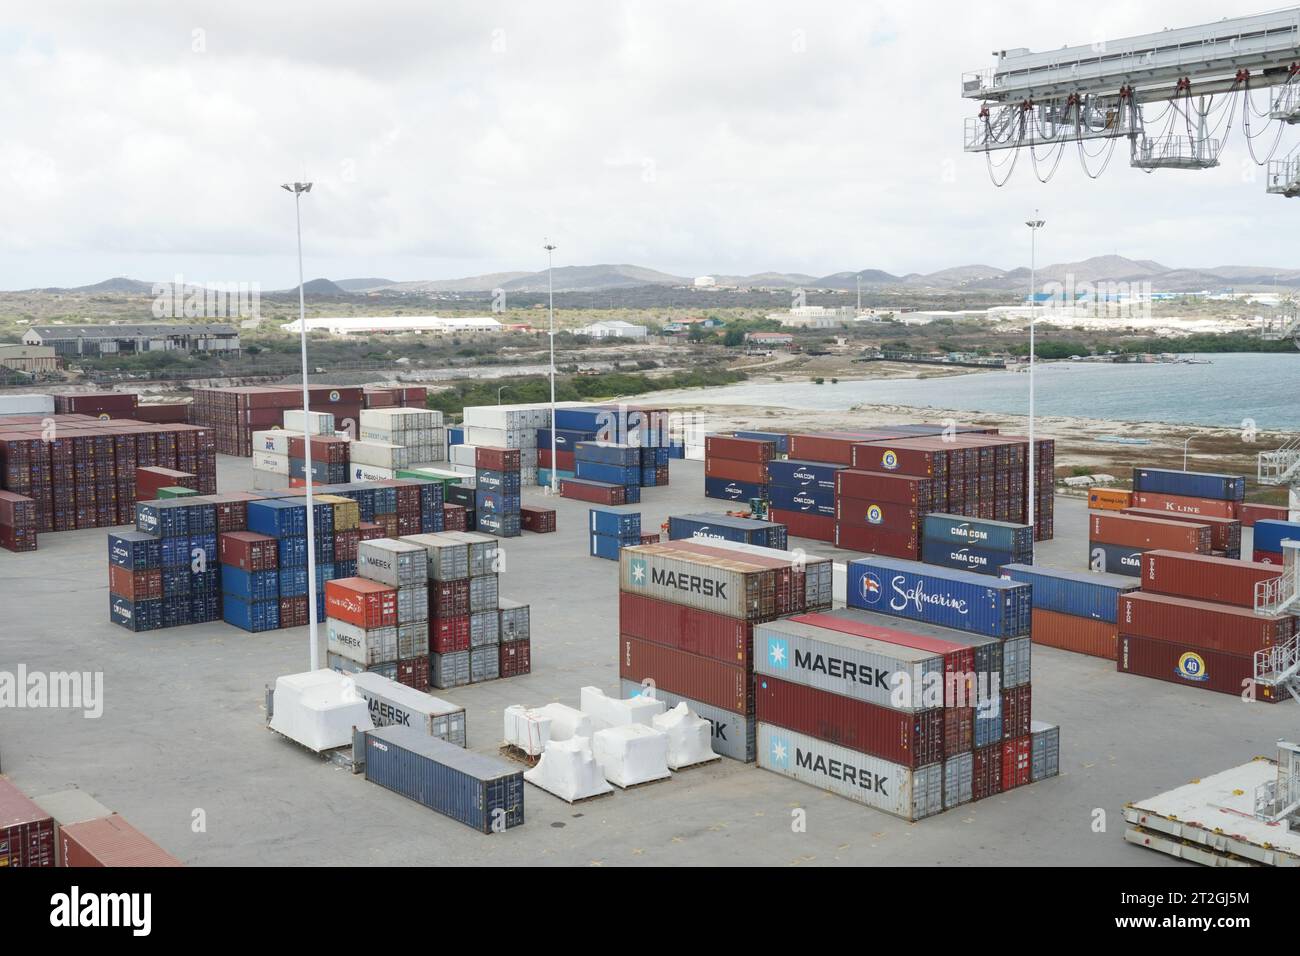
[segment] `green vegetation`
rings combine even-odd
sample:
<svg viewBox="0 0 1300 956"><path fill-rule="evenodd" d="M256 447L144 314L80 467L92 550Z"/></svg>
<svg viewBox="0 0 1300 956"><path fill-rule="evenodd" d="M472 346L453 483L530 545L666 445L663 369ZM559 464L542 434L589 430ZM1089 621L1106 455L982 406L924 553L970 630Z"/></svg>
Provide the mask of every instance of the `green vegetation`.
<svg viewBox="0 0 1300 956"><path fill-rule="evenodd" d="M746 373L719 369L702 369L676 372L666 376L652 377L636 373L612 372L596 375L556 376L556 401L593 401L662 390L696 388L732 384L748 379ZM499 380L479 380L461 383L428 396L428 407L459 418L466 406L497 404L499 389L501 403L510 404L548 401L550 397L548 376L526 376Z"/></svg>

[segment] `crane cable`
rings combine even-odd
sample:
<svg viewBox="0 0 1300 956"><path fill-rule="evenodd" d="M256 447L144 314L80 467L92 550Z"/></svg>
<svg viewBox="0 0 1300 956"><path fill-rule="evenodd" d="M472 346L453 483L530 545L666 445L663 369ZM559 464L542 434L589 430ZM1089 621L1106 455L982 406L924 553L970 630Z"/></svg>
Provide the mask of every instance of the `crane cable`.
<svg viewBox="0 0 1300 956"><path fill-rule="evenodd" d="M1254 107L1249 84L1249 79L1247 76L1244 94L1250 107L1243 111L1243 127L1248 148L1252 160L1258 166L1265 166L1275 155L1281 141L1284 125L1280 119L1274 120L1270 118L1263 129L1259 133L1252 135L1251 130L1251 118L1252 114L1263 117L1268 114L1258 113ZM1276 122L1277 130L1273 143L1264 159L1260 160L1255 154L1254 145L1254 139L1263 135L1271 122ZM1289 87L1295 74L1287 79L1284 89Z"/></svg>

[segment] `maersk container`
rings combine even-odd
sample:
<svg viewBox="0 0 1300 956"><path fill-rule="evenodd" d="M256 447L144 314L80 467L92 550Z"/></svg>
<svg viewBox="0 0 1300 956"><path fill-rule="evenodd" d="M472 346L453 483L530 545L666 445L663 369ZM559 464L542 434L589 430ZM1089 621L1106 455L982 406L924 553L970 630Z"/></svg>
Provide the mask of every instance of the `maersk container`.
<svg viewBox="0 0 1300 956"><path fill-rule="evenodd" d="M943 807L947 810L973 801L973 754L968 751L948 758L943 765L944 790Z"/></svg>
<svg viewBox="0 0 1300 956"><path fill-rule="evenodd" d="M847 571L847 605L999 638L1029 636L1031 627L1032 594L1030 586L961 570L942 569L918 562L875 555L850 561Z"/></svg>
<svg viewBox="0 0 1300 956"><path fill-rule="evenodd" d="M1125 575L1090 571L1079 571L1014 563L1002 566L1001 571L1002 578L1031 585L1034 610L1045 610L1112 623L1117 620L1119 595L1138 589L1140 583Z"/></svg>
<svg viewBox="0 0 1300 956"><path fill-rule="evenodd" d="M1059 775L1059 754L1060 748L1059 727L1046 722L1034 720L1031 724L1032 751L1031 774L1031 782L1035 782Z"/></svg>
<svg viewBox="0 0 1300 956"><path fill-rule="evenodd" d="M1089 541L1088 565L1096 572L1135 577L1140 576L1142 556L1148 549Z"/></svg>
<svg viewBox="0 0 1300 956"><path fill-rule="evenodd" d="M1133 487L1135 492L1148 492L1231 501L1240 501L1244 499L1245 477L1210 473L1200 473L1175 470L1144 468L1133 468Z"/></svg>
<svg viewBox="0 0 1300 956"><path fill-rule="evenodd" d="M450 531L436 534L425 534L406 536L402 540L425 547L428 557L428 579L436 581L451 581L469 578L469 546L467 542L450 536Z"/></svg>
<svg viewBox="0 0 1300 956"><path fill-rule="evenodd" d="M392 726L366 731L365 736L365 778L484 833L500 832L524 823L524 783L522 770L497 759L467 751L455 745L407 727Z"/></svg>
<svg viewBox="0 0 1300 956"><path fill-rule="evenodd" d="M673 549L670 544L625 547L619 552L621 590L728 616L751 621L773 614L775 609L774 578L775 572L737 561L694 555Z"/></svg>
<svg viewBox="0 0 1300 956"><path fill-rule="evenodd" d="M1030 525L973 518L960 515L937 513L928 513L923 518L923 537L961 546L970 546L994 552L1008 552L1029 557L1033 554L1033 529Z"/></svg>
<svg viewBox="0 0 1300 956"><path fill-rule="evenodd" d="M1266 519L1256 521L1254 528L1253 546L1254 550L1276 553L1282 553L1281 542L1285 540L1300 540L1300 522L1294 522Z"/></svg>
<svg viewBox="0 0 1300 956"><path fill-rule="evenodd" d="M924 563L950 568L965 570L980 574L998 576L1000 566L1026 558L1023 553L989 549L957 544L944 540L922 539L922 558Z"/></svg>
<svg viewBox="0 0 1300 956"><path fill-rule="evenodd" d="M428 579L428 552L423 546L406 541L401 541L389 538L379 538L359 542L357 560L359 573L363 577L396 587L420 584Z"/></svg>
<svg viewBox="0 0 1300 956"><path fill-rule="evenodd" d="M778 485L773 485L768 488L768 497L772 507L794 512L835 517L835 491L816 488L789 487Z"/></svg>
<svg viewBox="0 0 1300 956"><path fill-rule="evenodd" d="M754 718L731 712L681 695L657 686L649 686L627 679L620 679L620 690L624 700L642 695L663 701L670 710L684 702L692 712L710 723L711 747L716 754L744 763L753 762L756 754L756 722Z"/></svg>
<svg viewBox="0 0 1300 956"><path fill-rule="evenodd" d="M757 729L757 766L914 822L943 811L944 766L940 763L914 769L766 723L759 723Z"/></svg>
<svg viewBox="0 0 1300 956"><path fill-rule="evenodd" d="M733 437L761 441L769 441L775 444L777 453L781 455L789 454L789 435L784 433L778 433L755 431L734 431Z"/></svg>
<svg viewBox="0 0 1300 956"><path fill-rule="evenodd" d="M641 448L630 445L596 441L580 441L574 445L575 461L597 463L622 467L632 466L641 467Z"/></svg>
<svg viewBox="0 0 1300 956"><path fill-rule="evenodd" d="M805 589L804 608L808 611L827 609L833 606L833 583L834 563L832 559L804 553L796 554L785 549L732 541L709 541L710 545L742 555L751 555L789 563L796 569L802 568Z"/></svg>
<svg viewBox="0 0 1300 956"><path fill-rule="evenodd" d="M740 481L705 475L705 496L709 498L731 501L742 501L747 502L753 499L767 499L770 487L764 483L756 483Z"/></svg>
<svg viewBox="0 0 1300 956"><path fill-rule="evenodd" d="M589 531L595 534L612 536L619 539L641 534L641 514L639 510L625 506L607 506L589 508Z"/></svg>
<svg viewBox="0 0 1300 956"><path fill-rule="evenodd" d="M397 628L393 626L364 629L340 620L327 617L326 628L328 651L367 666L395 661L399 658Z"/></svg>
<svg viewBox="0 0 1300 956"><path fill-rule="evenodd" d="M942 685L945 669L944 657L939 653L891 644L791 620L780 620L754 626L754 672L868 702L894 710L909 712L931 709L934 705L925 703L926 693L932 693L934 684Z"/></svg>

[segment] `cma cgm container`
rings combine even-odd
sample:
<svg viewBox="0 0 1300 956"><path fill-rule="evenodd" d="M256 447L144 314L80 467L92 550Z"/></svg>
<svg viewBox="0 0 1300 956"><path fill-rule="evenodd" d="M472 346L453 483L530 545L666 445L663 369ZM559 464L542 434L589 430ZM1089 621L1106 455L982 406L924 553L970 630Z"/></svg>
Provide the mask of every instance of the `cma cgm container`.
<svg viewBox="0 0 1300 956"><path fill-rule="evenodd" d="M943 764L937 763L914 770L910 768L767 723L758 723L756 745L758 766L910 821L916 821L943 811Z"/></svg>
<svg viewBox="0 0 1300 956"><path fill-rule="evenodd" d="M1239 696L1249 687L1254 686L1256 699L1262 702L1276 702L1276 690L1267 686L1254 684L1254 654L1233 654L1197 646L1195 636L1186 641L1168 641L1134 635L1120 634L1117 658L1117 671Z"/></svg>
<svg viewBox="0 0 1300 956"><path fill-rule="evenodd" d="M706 475L705 480L705 497L730 501L743 501L747 502L752 499L767 499L769 485L763 483L742 481Z"/></svg>
<svg viewBox="0 0 1300 956"><path fill-rule="evenodd" d="M1206 553L1211 550L1210 530L1208 526L1161 519L1140 517L1110 512L1090 511L1088 517L1090 542L1146 549L1166 548L1166 549Z"/></svg>
<svg viewBox="0 0 1300 956"><path fill-rule="evenodd" d="M1027 636L1030 632L1031 588L1027 585L963 571L943 569L910 560L872 556L851 561L847 568L846 603L850 606L1000 638Z"/></svg>
<svg viewBox="0 0 1300 956"><path fill-rule="evenodd" d="M55 825L51 815L43 810L6 779L0 778L0 868L17 867L52 867L56 866Z"/></svg>
<svg viewBox="0 0 1300 956"><path fill-rule="evenodd" d="M59 828L59 844L61 865L67 867L178 867L183 864L118 815L114 814L106 817L64 825Z"/></svg>
<svg viewBox="0 0 1300 956"><path fill-rule="evenodd" d="M368 731L365 735L365 775L367 779L483 833L499 832L524 824L524 786L522 770L496 759L467 751L455 745L407 727L391 726Z"/></svg>
<svg viewBox="0 0 1300 956"><path fill-rule="evenodd" d="M623 697L627 699L642 695L665 702L666 706L671 709L685 702L692 712L706 720L710 724L711 745L714 753L745 763L754 761L756 750L756 722L753 717L727 711L697 700L669 691L657 686L650 686L626 679L620 679L620 690Z"/></svg>
<svg viewBox="0 0 1300 956"><path fill-rule="evenodd" d="M1011 561L1022 561L1032 558L1032 554L1026 555L1022 553L988 549L951 543L947 541L925 538L922 542L922 560L926 563L943 567L960 569L986 575L998 575L1000 567Z"/></svg>
<svg viewBox="0 0 1300 956"><path fill-rule="evenodd" d="M1282 553L1281 542L1285 540L1300 540L1300 522L1294 522L1267 519L1257 521L1254 527L1253 547L1257 551L1273 553Z"/></svg>
<svg viewBox="0 0 1300 956"><path fill-rule="evenodd" d="M1257 583L1278 578L1280 570L1276 565L1249 562L1214 556L1161 550L1147 552L1141 556L1141 586L1144 591L1253 609Z"/></svg>
<svg viewBox="0 0 1300 956"><path fill-rule="evenodd" d="M694 538L726 540L772 548L784 549L787 544L786 527L777 523L719 514L690 514L669 517L669 539L674 540Z"/></svg>
<svg viewBox="0 0 1300 956"><path fill-rule="evenodd" d="M791 459L769 461L768 466L768 473L772 484L794 489L816 489L833 492L836 487L836 474L847 466L839 464Z"/></svg>
<svg viewBox="0 0 1300 956"><path fill-rule="evenodd" d="M1125 545L1117 545L1089 542L1088 565L1094 572L1114 574L1125 576L1138 577L1141 572L1141 558L1147 549L1130 547Z"/></svg>
<svg viewBox="0 0 1300 956"><path fill-rule="evenodd" d="M1044 610L1111 623L1117 621L1118 603L1121 595L1138 589L1139 582L1125 575L1062 569L1021 564L1007 564L1001 570L1002 578L1030 585L1032 589L1032 600L1035 611Z"/></svg>
<svg viewBox="0 0 1300 956"><path fill-rule="evenodd" d="M959 546L970 546L993 552L1006 552L1020 556L1033 557L1033 528L1028 525L1008 522L978 519L960 515L937 513L929 513L924 516L923 527L923 537ZM1016 557L1013 562L1023 561L1024 557Z"/></svg>
<svg viewBox="0 0 1300 956"><path fill-rule="evenodd" d="M1206 473L1200 473L1163 469L1135 468L1133 474L1133 487L1135 492L1146 492L1239 502L1244 499L1245 477Z"/></svg>
<svg viewBox="0 0 1300 956"><path fill-rule="evenodd" d="M1121 597L1119 627L1122 634L1146 637L1169 642L1188 640L1200 647L1236 654L1248 654L1284 643L1295 634L1296 618L1290 615L1258 615L1250 609L1149 593L1135 592Z"/></svg>

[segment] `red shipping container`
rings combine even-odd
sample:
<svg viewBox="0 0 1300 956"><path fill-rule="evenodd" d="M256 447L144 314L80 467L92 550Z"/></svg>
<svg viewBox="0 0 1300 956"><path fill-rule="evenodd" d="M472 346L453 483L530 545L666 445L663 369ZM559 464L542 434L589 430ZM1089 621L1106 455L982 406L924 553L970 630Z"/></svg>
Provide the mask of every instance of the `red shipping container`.
<svg viewBox="0 0 1300 956"><path fill-rule="evenodd" d="M972 794L973 800L981 800L997 795L1003 791L1003 747L1001 742L981 748L975 749L973 753L973 769Z"/></svg>
<svg viewBox="0 0 1300 956"><path fill-rule="evenodd" d="M67 867L180 867L181 863L118 815L114 814L108 817L60 826L59 831L60 865Z"/></svg>
<svg viewBox="0 0 1300 956"><path fill-rule="evenodd" d="M1253 527L1257 520L1276 520L1285 521L1289 520L1289 509L1285 506L1240 502L1238 506L1238 515L1244 527Z"/></svg>
<svg viewBox="0 0 1300 956"><path fill-rule="evenodd" d="M554 509L526 505L520 507L521 529L536 533L548 533L556 531L556 513Z"/></svg>
<svg viewBox="0 0 1300 956"><path fill-rule="evenodd" d="M924 513L921 509L906 504L851 498L836 497L836 521L842 526L865 526L884 531L917 536Z"/></svg>
<svg viewBox="0 0 1300 956"><path fill-rule="evenodd" d="M776 445L775 441L731 437L718 435L706 435L705 452L706 458L717 458L756 463L764 463L775 457Z"/></svg>
<svg viewBox="0 0 1300 956"><path fill-rule="evenodd" d="M576 460L574 451L557 450L555 459L558 463L558 470L574 472L576 466ZM551 451L549 447L538 448L538 467L547 469L551 468Z"/></svg>
<svg viewBox="0 0 1300 956"><path fill-rule="evenodd" d="M450 618L470 614L470 582L467 578L448 581L439 581L429 580L428 585L428 609L430 618Z"/></svg>
<svg viewBox="0 0 1300 956"><path fill-rule="evenodd" d="M279 610L279 624L281 628L304 626L309 623L309 605L307 596L300 596L296 597L281 597L278 602Z"/></svg>
<svg viewBox="0 0 1300 956"><path fill-rule="evenodd" d="M1140 555L1142 591L1254 609L1256 584L1278 578L1281 571L1276 565L1242 561L1214 556L1156 549Z"/></svg>
<svg viewBox="0 0 1300 956"><path fill-rule="evenodd" d="M714 706L731 713L750 715L754 714L753 676L740 667L625 635L620 637L619 673L622 678L639 683L650 680L659 688Z"/></svg>
<svg viewBox="0 0 1300 956"><path fill-rule="evenodd" d="M769 479L766 462L753 462L714 457L705 457L705 477L718 477L736 481L760 484L767 484Z"/></svg>
<svg viewBox="0 0 1300 956"><path fill-rule="evenodd" d="M1284 564L1284 555L1279 552L1262 551L1257 549L1252 552L1252 561L1256 563L1276 566L1280 566Z"/></svg>
<svg viewBox="0 0 1300 956"><path fill-rule="evenodd" d="M835 534L835 519L830 516L771 508L769 512L769 520L786 526L788 535L826 542L833 542Z"/></svg>
<svg viewBox="0 0 1300 956"><path fill-rule="evenodd" d="M1117 658L1117 671L1228 694L1241 695L1254 685L1254 656L1249 654L1232 654L1198 646L1194 643L1171 642L1133 635L1120 634ZM1279 692L1261 685L1254 688L1256 701L1274 703Z"/></svg>
<svg viewBox="0 0 1300 956"><path fill-rule="evenodd" d="M1122 634L1173 642L1192 639L1197 646L1234 654L1249 654L1285 642L1295 634L1296 618L1289 615L1256 615L1252 609L1143 592L1120 595L1119 612L1119 628Z"/></svg>
<svg viewBox="0 0 1300 956"><path fill-rule="evenodd" d="M1005 740L1002 746L1002 792L1021 786L1027 785L1031 782L1032 762L1032 737L1026 734L1009 740Z"/></svg>
<svg viewBox="0 0 1300 956"><path fill-rule="evenodd" d="M1118 624L1036 608L1032 612L1032 643L1111 660L1115 660L1118 635Z"/></svg>
<svg viewBox="0 0 1300 956"><path fill-rule="evenodd" d="M336 436L313 436L311 440L311 452L313 463L339 464L348 462L348 439ZM305 445L303 437L289 437L288 454L290 458L305 459Z"/></svg>
<svg viewBox="0 0 1300 956"><path fill-rule="evenodd" d="M1211 551L1209 526L1188 524L1172 520L1138 517L1118 513L1093 510L1088 513L1090 542L1121 545L1137 548L1179 550L1205 553Z"/></svg>
<svg viewBox="0 0 1300 956"><path fill-rule="evenodd" d="M661 534L657 533L647 533L640 536L639 542L641 545L652 544L657 544L661 542Z"/></svg>
<svg viewBox="0 0 1300 956"><path fill-rule="evenodd" d="M619 631L624 635L675 648L682 651L739 666L748 672L752 670L752 625L738 619L627 592L619 592Z"/></svg>
<svg viewBox="0 0 1300 956"><path fill-rule="evenodd" d="M791 459L835 463L848 466L853 464L853 447L858 444L875 440L890 438L890 434L879 432L845 433L834 432L813 434L791 434L789 438L788 457Z"/></svg>
<svg viewBox="0 0 1300 956"><path fill-rule="evenodd" d="M599 482L582 481L574 479L560 479L560 492L562 497L599 504L620 505L625 503L625 491L623 486Z"/></svg>
<svg viewBox="0 0 1300 956"><path fill-rule="evenodd" d="M891 474L847 469L835 473L835 499L843 498L927 506L933 501L932 479L908 475Z"/></svg>
<svg viewBox="0 0 1300 956"><path fill-rule="evenodd" d="M1226 518L1236 518L1238 502L1145 492L1133 492L1132 507L1192 515L1202 515Z"/></svg>
<svg viewBox="0 0 1300 956"><path fill-rule="evenodd" d="M385 536L385 529L377 523L361 521L358 525L358 529L361 541L378 539Z"/></svg>
<svg viewBox="0 0 1300 956"><path fill-rule="evenodd" d="M132 601L155 600L162 598L162 588L161 569L136 571L110 564L109 569L109 588L111 594L127 598Z"/></svg>
<svg viewBox="0 0 1300 956"><path fill-rule="evenodd" d="M468 614L451 617L438 617L429 621L430 652L442 654L468 650L470 637L470 622Z"/></svg>
<svg viewBox="0 0 1300 956"><path fill-rule="evenodd" d="M27 797L6 779L0 777L0 869L15 867L54 867L56 863L55 825L52 817Z"/></svg>
<svg viewBox="0 0 1300 956"><path fill-rule="evenodd" d="M421 691L427 691L430 686L430 663L428 654L419 654L414 657L401 660L397 662L396 682Z"/></svg>
<svg viewBox="0 0 1300 956"><path fill-rule="evenodd" d="M366 387L364 393L364 407L367 409L389 407L393 407L398 405L397 397L392 390Z"/></svg>
<svg viewBox="0 0 1300 956"><path fill-rule="evenodd" d="M37 551L38 534L34 529L16 528L11 525L0 525L0 547L15 552Z"/></svg>
<svg viewBox="0 0 1300 956"><path fill-rule="evenodd" d="M397 598L396 589L374 581L358 577L351 577L325 581L325 615L365 629L397 625Z"/></svg>
<svg viewBox="0 0 1300 956"><path fill-rule="evenodd" d="M760 674L756 679L755 704L756 719L911 768L942 761L944 755L944 714L941 708L909 713Z"/></svg>
<svg viewBox="0 0 1300 956"><path fill-rule="evenodd" d="M946 460L950 450L929 439L900 439L895 435L894 438L855 446L852 452L852 465L855 469L873 472L893 473L924 477L930 477L947 473L951 470Z"/></svg>
<svg viewBox="0 0 1300 956"><path fill-rule="evenodd" d="M1001 713L1003 724L1003 740L1006 741L1029 735L1031 723L1032 691L1031 685L1025 684L1001 691Z"/></svg>
<svg viewBox="0 0 1300 956"><path fill-rule="evenodd" d="M1205 524L1211 529L1211 550L1216 551L1237 551L1240 547L1242 522L1238 519L1176 514L1157 511L1152 509L1129 508L1123 509L1121 513L1143 517L1147 517L1178 521L1191 524Z"/></svg>
<svg viewBox="0 0 1300 956"><path fill-rule="evenodd" d="M278 568L278 543L275 538L252 532L241 531L218 534L218 548L220 563L237 567L248 572L271 570Z"/></svg>
<svg viewBox="0 0 1300 956"><path fill-rule="evenodd" d="M136 468L134 473L136 498L141 501L156 500L159 489L169 487L183 487L198 490L197 475L179 470L154 466Z"/></svg>
<svg viewBox="0 0 1300 956"><path fill-rule="evenodd" d="M531 673L531 659L530 640L523 640L504 642L499 645L499 676L504 679Z"/></svg>
<svg viewBox="0 0 1300 956"><path fill-rule="evenodd" d="M193 407L191 403L154 403L138 405L131 414L132 418L138 421L154 423L189 423Z"/></svg>
<svg viewBox="0 0 1300 956"><path fill-rule="evenodd" d="M490 446L477 446L475 453L475 465L477 469L482 469L498 471L519 471L521 467L521 454L519 449L498 448Z"/></svg>
<svg viewBox="0 0 1300 956"><path fill-rule="evenodd" d="M466 511L463 506L449 503L443 505L444 531L466 531Z"/></svg>
<svg viewBox="0 0 1300 956"><path fill-rule="evenodd" d="M886 531L873 526L844 524L836 523L834 544L839 548L866 553L879 554L916 560L920 558L919 537L917 533L898 533Z"/></svg>

